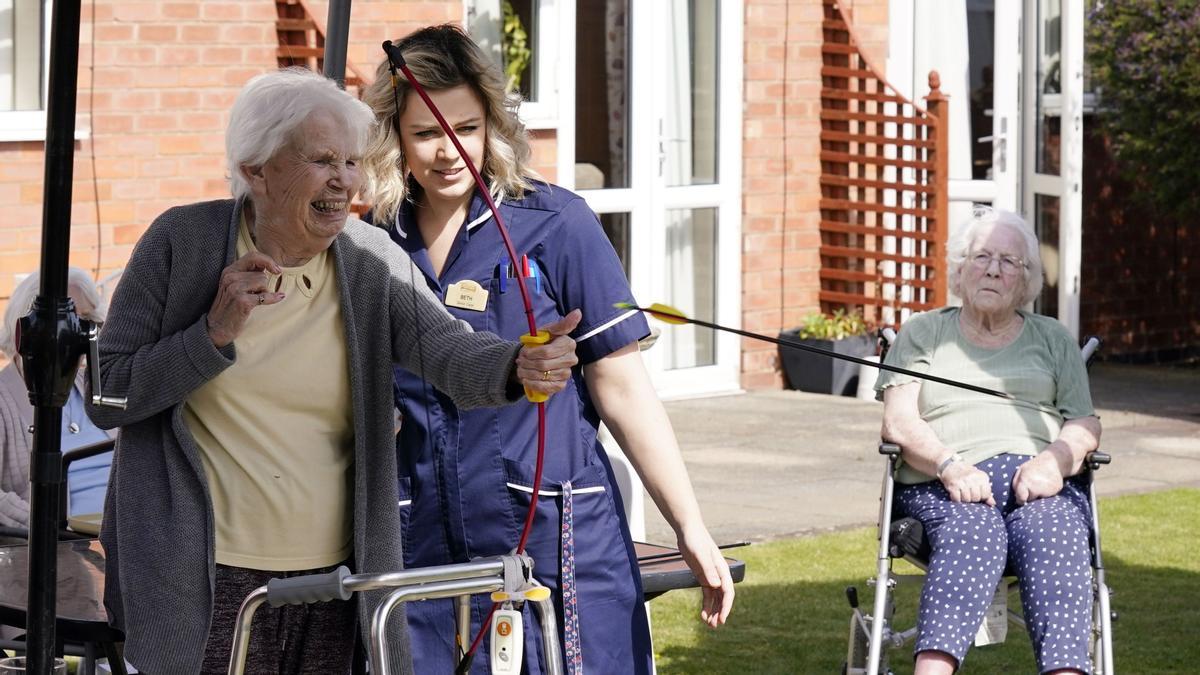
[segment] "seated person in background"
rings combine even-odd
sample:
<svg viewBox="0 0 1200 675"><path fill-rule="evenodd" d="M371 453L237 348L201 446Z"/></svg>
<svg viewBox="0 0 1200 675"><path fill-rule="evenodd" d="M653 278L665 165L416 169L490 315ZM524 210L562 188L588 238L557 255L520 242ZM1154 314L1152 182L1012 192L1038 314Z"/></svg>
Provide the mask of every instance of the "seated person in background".
<svg viewBox="0 0 1200 675"><path fill-rule="evenodd" d="M9 300L0 329L0 349L11 361L0 373L0 526L27 528L29 517L29 454L34 444L30 428L34 421L34 412L23 377L21 358L17 355L14 339L17 321L28 313L39 291L39 273L30 274L16 286ZM69 515L98 513L102 511L112 454L108 452L70 464L68 479ZM110 435L91 423L84 410L85 381L82 367L63 409L61 449L63 453L110 439ZM68 294L74 302L76 312L82 318L102 323L107 310L89 273L71 266L68 276Z"/></svg>
<svg viewBox="0 0 1200 675"><path fill-rule="evenodd" d="M1101 426L1093 411L1086 371L1074 339L1056 320L1019 309L1037 297L1043 284L1038 240L1028 224L1015 214L980 207L948 244L948 281L951 293L962 298L962 307L947 307L912 317L903 327L885 362L1009 393L1018 400L1007 400L884 371L875 385L885 404L882 437L902 446L896 501L903 513L922 522L933 548L919 608L915 674L952 673L961 663L1007 565L1018 578L1027 626L1040 673L1089 673L1088 645L1092 613L1088 499L1085 488L1069 478L1080 472L1085 455L1098 447Z"/></svg>

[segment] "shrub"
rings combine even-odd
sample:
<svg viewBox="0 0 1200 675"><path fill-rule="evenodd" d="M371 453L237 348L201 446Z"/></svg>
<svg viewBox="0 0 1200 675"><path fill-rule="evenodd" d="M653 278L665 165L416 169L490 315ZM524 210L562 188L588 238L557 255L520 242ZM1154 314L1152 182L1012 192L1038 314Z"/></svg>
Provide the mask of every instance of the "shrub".
<svg viewBox="0 0 1200 675"><path fill-rule="evenodd" d="M1163 213L1193 218L1200 207L1200 194L1196 158L1200 157L1200 0L1094 0L1087 33L1087 48L1094 84L1099 88L1101 108L1098 120L1110 138L1122 172L1138 187L1143 205L1155 207Z"/></svg>
<svg viewBox="0 0 1200 675"><path fill-rule="evenodd" d="M869 329L862 316L856 313L848 314L840 309L829 315L817 312L806 315L798 334L800 339L813 339L836 340L848 337L866 334Z"/></svg>

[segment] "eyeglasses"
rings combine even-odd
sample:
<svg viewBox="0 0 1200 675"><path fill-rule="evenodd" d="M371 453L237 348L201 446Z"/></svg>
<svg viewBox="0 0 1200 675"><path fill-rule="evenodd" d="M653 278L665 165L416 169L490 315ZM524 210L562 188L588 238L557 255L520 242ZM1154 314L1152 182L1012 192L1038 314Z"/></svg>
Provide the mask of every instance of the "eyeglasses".
<svg viewBox="0 0 1200 675"><path fill-rule="evenodd" d="M999 263L999 267L1002 273L1010 275L1014 274L1026 268L1027 264L1022 260L1013 256L1004 255L996 256L986 252L979 252L969 258L973 266L981 270L986 270L990 268L992 262L995 261Z"/></svg>

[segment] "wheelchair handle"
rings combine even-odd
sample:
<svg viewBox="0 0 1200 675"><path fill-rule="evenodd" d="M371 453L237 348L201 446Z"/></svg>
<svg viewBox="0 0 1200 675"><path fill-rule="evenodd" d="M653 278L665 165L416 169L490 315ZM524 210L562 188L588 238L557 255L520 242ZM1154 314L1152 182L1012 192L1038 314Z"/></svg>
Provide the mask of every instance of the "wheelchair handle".
<svg viewBox="0 0 1200 675"><path fill-rule="evenodd" d="M302 576L290 578L268 580L266 601L273 607L330 601L336 599L345 601L351 598L352 592L345 587L344 580L351 574L347 566L340 566L329 573Z"/></svg>
<svg viewBox="0 0 1200 675"><path fill-rule="evenodd" d="M1081 350L1081 355L1083 360L1086 365L1089 365L1095 356L1100 347L1102 342L1099 337L1093 335L1088 338Z"/></svg>

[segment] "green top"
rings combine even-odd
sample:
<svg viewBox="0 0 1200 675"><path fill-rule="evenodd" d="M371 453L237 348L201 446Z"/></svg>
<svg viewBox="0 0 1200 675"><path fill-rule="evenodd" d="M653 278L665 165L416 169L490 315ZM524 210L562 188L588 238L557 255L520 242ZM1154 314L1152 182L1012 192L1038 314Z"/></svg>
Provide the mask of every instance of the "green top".
<svg viewBox="0 0 1200 675"><path fill-rule="evenodd" d="M948 307L911 317L902 328L884 363L1008 393L1020 400L1010 400L923 380L918 401L919 414L931 427L942 443L972 465L1003 453L1034 455L1057 438L1064 421L1094 415L1085 366L1073 338L1056 319L1018 311L1025 321L1020 334L1010 345L999 349L981 348L969 342L959 330L960 307ZM915 377L881 370L875 388L880 401L886 388L918 381ZM934 479L902 462L895 478L906 485Z"/></svg>

